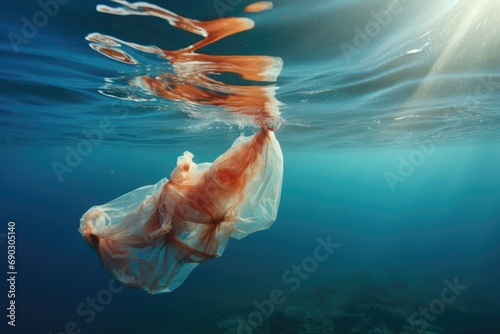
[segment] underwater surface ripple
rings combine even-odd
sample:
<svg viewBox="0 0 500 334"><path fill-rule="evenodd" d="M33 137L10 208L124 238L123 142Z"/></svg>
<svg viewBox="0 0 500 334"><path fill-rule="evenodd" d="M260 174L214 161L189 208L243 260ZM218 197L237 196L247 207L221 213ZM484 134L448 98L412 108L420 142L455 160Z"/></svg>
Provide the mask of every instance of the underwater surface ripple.
<svg viewBox="0 0 500 334"><path fill-rule="evenodd" d="M274 2L274 10L247 15L256 21L256 27L201 50L205 54L263 54L281 57L285 63L278 81L277 98L286 105L281 108L284 119L280 135L285 146L325 147L405 146L439 133L442 140L454 143L495 141L500 121L497 99L500 83L499 60L500 42L497 37L500 29L496 21L500 10L494 1L402 1L389 13L390 1L317 1L313 3L283 0ZM141 75L168 72L171 67L167 60L129 48L123 49L139 63L125 64L103 57L90 48L84 38L91 32L98 31L144 45L154 45L169 50L187 46L201 39L194 35L173 29L159 20L150 21L143 17L132 17L122 20L95 11L95 4L72 3L60 10L66 14L57 16L16 54L6 41L0 47L2 91L0 98L2 108L0 142L13 144L38 143L58 144L82 138L82 129L92 129L103 115L113 117L119 130L106 137L106 143L125 145L177 145L199 133L219 139L222 133L238 132L252 124L213 109L155 98L138 88L127 85L126 80ZM213 5L204 4L198 7L176 5L177 10L199 20L218 17ZM118 119L110 110L112 95L131 110L128 119ZM18 29L15 18L29 11L26 7L1 22L5 31ZM242 14L243 5L225 12L225 16ZM56 27L65 23L64 32ZM126 101L132 95L136 101Z"/></svg>

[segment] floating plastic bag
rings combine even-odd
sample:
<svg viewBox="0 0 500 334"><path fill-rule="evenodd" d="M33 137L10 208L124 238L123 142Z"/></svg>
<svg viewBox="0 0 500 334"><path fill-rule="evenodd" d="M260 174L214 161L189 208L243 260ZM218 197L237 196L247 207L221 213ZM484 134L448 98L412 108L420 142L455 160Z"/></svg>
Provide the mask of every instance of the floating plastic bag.
<svg viewBox="0 0 500 334"><path fill-rule="evenodd" d="M112 275L126 285L141 288L151 293L169 292L181 285L194 268L203 261L222 255L230 237L240 239L251 233L268 228L276 218L280 199L283 171L283 161L280 146L271 130L262 129L256 134L249 137L240 136L230 149L211 163L196 164L192 160L194 155L187 151L179 158L169 181L164 178L156 184L139 188L106 204L92 207L81 218L79 230L83 236L97 251L103 264Z"/></svg>
<svg viewBox="0 0 500 334"><path fill-rule="evenodd" d="M112 0L122 6L114 7L103 5L96 6L99 12L115 15L134 15L159 17L170 25L203 37L199 41L182 49L171 51L152 45L147 46L94 32L86 36L91 48L112 59L134 66L134 76L120 76L118 85L109 78L101 94L136 101L150 100L161 99L187 102L189 106L219 106L222 112L231 112L240 123L251 121L262 129L252 137L239 137L231 148L213 163L195 164L191 153L187 152L179 158L170 180L163 179L155 185L139 188L104 205L92 207L81 219L79 230L87 241L95 248L108 272L126 285L138 287L152 293L168 292L178 287L198 264L208 259L222 255L230 237L240 239L249 234L269 227L276 218L280 197L283 169L281 150L272 130L277 129L281 123L279 107L281 103L275 97L276 88L272 83L276 81L284 63L278 57L243 55L211 55L199 53L199 49L234 34L252 29L255 23L248 18L226 17L203 21L186 18L158 6L144 2L130 3L124 0ZM171 69L140 62L135 56L142 53L156 54L158 59L167 60L171 65ZM218 74L236 74L244 83L225 83ZM247 7L247 11L256 12L272 8L271 4L261 2ZM133 90L123 89L123 77ZM147 72L140 70L146 64Z"/></svg>

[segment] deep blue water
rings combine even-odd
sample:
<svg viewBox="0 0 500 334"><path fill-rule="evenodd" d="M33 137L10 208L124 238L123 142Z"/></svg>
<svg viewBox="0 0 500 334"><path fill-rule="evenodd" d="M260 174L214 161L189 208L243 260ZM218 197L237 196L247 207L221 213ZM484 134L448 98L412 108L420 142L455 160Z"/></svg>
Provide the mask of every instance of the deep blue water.
<svg viewBox="0 0 500 334"><path fill-rule="evenodd" d="M91 317L89 298L103 297L111 282L93 250L83 241L78 231L80 216L92 205L105 203L140 186L154 183L169 174L184 149L194 153L196 162L211 161L226 150L240 133L253 134L257 128L213 107L188 105L163 99L140 102L122 100L98 93L106 89L107 95L149 97L123 83L123 79L168 68L166 61L127 50L142 63L130 66L105 57L91 49L84 37L96 31L129 41L173 50L192 44L201 38L170 26L156 18L107 15L96 11L97 2L70 0L32 37L14 49L7 34L22 36L23 17L30 19L41 9L35 0L2 4L0 55L0 126L2 259L6 259L7 221L15 221L17 246L16 327L7 326L2 310L2 333L249 333L256 306L278 288L287 296L252 332L257 333L418 333L425 320L427 333L480 334L499 333L500 187L500 79L499 4L492 0L403 1L392 4L393 14L380 17L389 7L390 1L319 0L314 2L276 0L272 11L248 14L241 11L251 1L163 1L154 3L186 17L204 20L230 15L251 17L256 28L227 38L202 49L202 53L280 56L285 64L277 82L283 122L276 134L284 151L285 167L280 213L273 226L239 241L232 239L222 257L202 263L176 291L154 296L137 289L116 287L110 301ZM75 148L84 137L82 131L97 129L102 118L111 118L114 128L73 170L58 178L51 164L66 161L67 146ZM314 253L319 238L341 245L304 279L291 271ZM456 279L464 288L452 302L443 303L443 289ZM436 312L427 319L421 315L410 320L412 313L431 307ZM120 117L110 108L117 105L130 111L127 117ZM2 277L6 277L6 261L2 260ZM1 295L8 293L3 278ZM368 26L372 36L362 37Z"/></svg>

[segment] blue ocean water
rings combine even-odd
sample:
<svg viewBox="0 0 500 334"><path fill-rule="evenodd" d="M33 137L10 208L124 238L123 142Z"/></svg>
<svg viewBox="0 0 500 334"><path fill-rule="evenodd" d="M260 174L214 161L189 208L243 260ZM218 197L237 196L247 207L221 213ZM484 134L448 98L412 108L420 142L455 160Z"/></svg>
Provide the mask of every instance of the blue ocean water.
<svg viewBox="0 0 500 334"><path fill-rule="evenodd" d="M239 15L255 20L255 27L201 49L205 54L264 55L282 58L284 65L276 84L283 123L276 133L284 152L285 170L279 217L270 229L230 243L222 257L202 263L176 291L154 296L112 281L78 231L80 217L90 206L105 203L142 185L153 184L170 173L178 156L188 149L199 162L215 160L242 133L253 134L258 128L217 108L155 98L126 84L126 78L163 71L171 66L164 60L127 49L140 65L121 64L94 51L84 37L95 31L136 43L174 50L193 44L201 38L170 26L158 18L110 15L96 12L97 3L77 0L61 1L36 32L23 29L26 21L41 20L41 3L30 0L2 5L0 124L2 229L0 235L2 254L7 254L7 221L16 221L16 327L9 326L2 312L2 327L8 333L438 333L479 334L500 332L499 314L500 160L498 92L500 88L498 25L499 4L493 0L393 1L275 0L273 10L256 13L242 12L251 1L160 1L154 3L186 17L202 20ZM58 176L52 163L66 163L68 147L76 150L86 131L98 130L103 119L111 121L113 128L70 171ZM331 243L331 253L321 262L315 257L317 246ZM7 276L6 259L2 277ZM9 289L2 283L2 295Z"/></svg>

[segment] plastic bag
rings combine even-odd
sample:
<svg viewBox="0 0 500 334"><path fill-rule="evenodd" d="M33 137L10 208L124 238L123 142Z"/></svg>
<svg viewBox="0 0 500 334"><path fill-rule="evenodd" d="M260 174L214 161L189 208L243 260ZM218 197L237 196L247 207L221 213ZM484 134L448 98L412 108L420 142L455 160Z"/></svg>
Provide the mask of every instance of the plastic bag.
<svg viewBox="0 0 500 334"><path fill-rule="evenodd" d="M251 233L268 228L276 219L280 199L283 171L283 161L281 149L272 131L262 129L256 134L249 137L240 136L230 149L211 163L195 164L192 160L194 155L187 151L179 158L169 181L164 178L156 184L139 188L106 204L92 207L81 218L79 230L83 236L97 251L103 264L112 275L126 285L141 288L151 293L169 292L181 285L194 268L201 262L222 255L230 237L240 239Z"/></svg>

